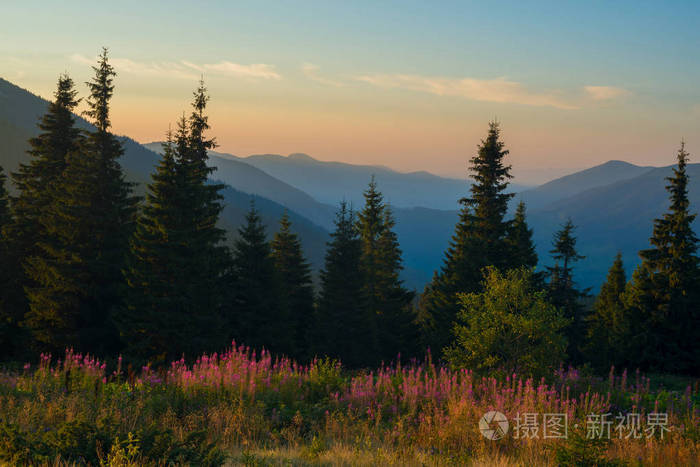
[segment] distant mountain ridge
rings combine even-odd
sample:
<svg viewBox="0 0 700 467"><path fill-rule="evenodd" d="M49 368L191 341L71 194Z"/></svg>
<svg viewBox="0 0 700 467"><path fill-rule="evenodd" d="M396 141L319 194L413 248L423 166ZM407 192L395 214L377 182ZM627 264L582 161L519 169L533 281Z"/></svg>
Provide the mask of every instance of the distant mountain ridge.
<svg viewBox="0 0 700 467"><path fill-rule="evenodd" d="M421 207L444 210L458 210L458 200L465 196L469 189L466 169L463 180L442 177L423 171L404 173L379 165L358 165L341 162L320 161L306 154L296 153L285 156L274 154L266 154L241 157L230 154L216 153L220 156L239 160L257 168L282 181L307 193L319 202L336 205L342 198L356 206L363 205L362 194L373 175L386 199L391 205L398 208ZM523 190L523 186L514 185L511 190L516 191Z"/></svg>
<svg viewBox="0 0 700 467"><path fill-rule="evenodd" d="M362 204L362 193L373 173L376 177L380 189L391 203L397 222L396 227L406 266L404 277L409 285L420 290L442 263L444 251L448 244L458 218L458 200L468 194L469 184L465 181L446 179L424 172L402 174L381 166L354 166L350 164L318 161L305 154L251 156L242 158L224 153L212 153L211 164L219 167L213 177L231 185L223 191L226 207L220 220L232 240L253 198L270 235L277 230L277 221L285 209L289 210L295 228L300 235L304 249L316 271L321 267L335 208L344 195L358 209ZM616 252L621 250L628 273L638 264L637 250L647 248L654 218L662 215L669 205L665 177L671 174L671 167L642 167L622 161L609 162L556 179L532 189L513 187L518 193L514 201L524 199L528 206L528 217L540 259L539 269L552 263L549 257L552 235L569 216L577 226L578 250L587 258L576 265L576 278L582 286L597 288L602 282ZM27 139L37 133L36 121L46 110L46 101L0 78L0 163L7 172L14 171L20 161L26 161ZM126 150L121 162L129 179L139 183L141 192L159 158L158 154L126 137L120 137ZM688 164L691 210L697 212L700 201L700 164ZM79 118L78 125L88 129L90 124ZM425 203L410 204L411 200L428 199ZM296 185L309 180L309 189ZM431 186L439 187L427 194ZM435 209L441 205L451 209ZM158 152L160 147L151 145Z"/></svg>
<svg viewBox="0 0 700 467"><path fill-rule="evenodd" d="M277 231L279 220L285 210L289 210L294 230L298 232L302 242L302 246L316 271L322 266L325 249L325 244L329 237L329 231L295 211L287 203L283 204L228 186L222 191L225 207L221 215L220 222L229 232L228 239L230 243L237 237L237 228L241 225L253 199L270 236ZM8 173L16 170L20 161L27 162L28 137L36 135L38 130L36 125L40 116L46 112L47 101L5 80L0 77L0 164ZM159 159L159 155L127 137L119 136L125 151L120 161L128 180L138 183L137 190L142 194ZM91 127L90 123L77 116L77 126L87 129ZM302 198L303 193L297 195Z"/></svg>
<svg viewBox="0 0 700 467"><path fill-rule="evenodd" d="M587 190L603 186L620 181L634 178L655 168L635 165L624 161L612 160L605 163L568 175L552 180L537 187L520 192L518 197L524 200L531 209L537 209Z"/></svg>
<svg viewBox="0 0 700 467"><path fill-rule="evenodd" d="M623 177L603 186L597 186L551 202L530 211L529 222L534 228L534 237L540 257L540 264L552 264L548 254L553 234L569 216L577 226L578 248L580 253L587 257L576 265L576 273L580 284L597 288L603 281L616 253L621 252L629 276L639 262L638 251L648 248L653 226L653 220L662 216L667 210L670 204L665 186L675 164L664 167L644 167L632 166L637 175L633 177ZM691 212L696 212L700 206L700 163L691 163L686 168L689 178L688 188ZM694 227L697 233L699 224L696 220ZM589 169L588 174L598 173Z"/></svg>
<svg viewBox="0 0 700 467"><path fill-rule="evenodd" d="M335 209L331 206L319 202L305 192L290 185L268 174L264 171L233 157L210 150L209 165L217 168L212 176L241 191L267 198L275 202L286 206L311 220L317 224L327 229L332 228L332 222ZM155 153L162 154L162 142L153 142L142 145Z"/></svg>

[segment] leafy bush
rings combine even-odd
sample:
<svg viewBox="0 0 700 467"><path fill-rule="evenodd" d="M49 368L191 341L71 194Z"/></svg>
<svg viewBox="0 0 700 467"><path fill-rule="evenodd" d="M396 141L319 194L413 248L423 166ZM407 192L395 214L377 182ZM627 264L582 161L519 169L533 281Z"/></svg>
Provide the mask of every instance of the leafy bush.
<svg viewBox="0 0 700 467"><path fill-rule="evenodd" d="M454 331L456 339L455 344L446 350L446 358L454 368L468 368L485 373L499 372L509 375L514 373L537 377L551 374L551 370L561 363L565 356L566 341L561 332L568 323L560 312L546 300L545 293L535 289L536 281L532 271L525 268L509 271L504 274L491 267L485 270L484 292L460 295L462 307Z"/></svg>
<svg viewBox="0 0 700 467"><path fill-rule="evenodd" d="M586 438L581 430L573 430L564 444L558 446L556 452L556 460L559 466L564 467L614 467L623 466L624 463L608 460L605 456L610 440L605 438Z"/></svg>
<svg viewBox="0 0 700 467"><path fill-rule="evenodd" d="M214 466L223 465L226 456L214 444L206 442L205 433L200 431L188 434L183 441L178 441L170 430L164 430L151 426L123 435L108 432L111 425L103 422L95 424L78 421L70 421L50 430L29 432L23 430L16 425L4 422L0 425L0 459L11 464L25 464L47 463L57 458L61 458L65 461L98 465L153 465L157 463Z"/></svg>

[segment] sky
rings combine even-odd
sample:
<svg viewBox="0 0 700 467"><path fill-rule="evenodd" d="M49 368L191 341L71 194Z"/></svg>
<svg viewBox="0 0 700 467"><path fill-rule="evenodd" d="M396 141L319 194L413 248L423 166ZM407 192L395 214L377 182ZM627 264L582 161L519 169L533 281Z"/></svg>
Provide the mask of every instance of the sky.
<svg viewBox="0 0 700 467"><path fill-rule="evenodd" d="M693 162L700 159L700 1L537 2L463 1L239 1L233 2L129 1L3 1L0 23L0 76L47 99L51 97L59 73L70 73L83 97L96 55L106 45L117 74L112 119L115 132L143 142L162 140L169 126L188 110L192 92L203 75L211 95L208 115L221 151L239 155L303 152L322 160L385 165L401 171L424 170L461 179L491 120L498 119L517 181L530 184L614 159L645 165L672 165L681 138L685 139Z"/></svg>

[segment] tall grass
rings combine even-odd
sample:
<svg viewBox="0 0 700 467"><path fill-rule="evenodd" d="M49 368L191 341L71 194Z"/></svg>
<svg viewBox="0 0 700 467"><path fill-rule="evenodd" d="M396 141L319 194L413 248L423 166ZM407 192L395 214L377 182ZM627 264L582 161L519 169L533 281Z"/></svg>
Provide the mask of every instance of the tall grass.
<svg viewBox="0 0 700 467"><path fill-rule="evenodd" d="M614 439L601 445L599 461L638 464L691 465L700 463L700 389L697 382L680 391L657 388L645 375L610 372L606 379L584 374L572 368L554 370L548 379L536 380L515 375L504 378L478 376L468 370L453 371L432 362L429 356L424 361L384 366L371 371L348 372L337 362L319 359L305 365L265 352L234 345L222 354L203 355L190 365L183 359L163 368L144 367L138 372L124 370L120 362L110 372L102 361L69 350L60 360L43 354L36 368L26 364L22 372L0 374L0 458L6 462L52 462L59 458L64 461L121 465L165 462L219 464L228 456L228 462L280 462L289 457L311 463L333 461L339 463L426 464L554 464L562 459L584 456L589 441L580 436L578 445L574 439L516 439L511 435L497 441L486 440L478 430L478 420L486 411L499 410L511 420L523 413L566 413L573 438L589 414L638 412L643 420L651 412L668 412L670 431L662 438Z"/></svg>

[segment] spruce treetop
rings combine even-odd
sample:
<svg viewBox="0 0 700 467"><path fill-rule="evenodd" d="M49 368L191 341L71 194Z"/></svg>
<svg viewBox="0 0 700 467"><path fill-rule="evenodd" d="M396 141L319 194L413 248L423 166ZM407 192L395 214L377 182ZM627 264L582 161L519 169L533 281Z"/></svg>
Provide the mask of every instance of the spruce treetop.
<svg viewBox="0 0 700 467"><path fill-rule="evenodd" d="M90 109L83 113L92 119L95 126L99 132L106 132L111 125L109 117L109 102L113 94L114 89L113 78L117 75L108 60L108 49L103 47L102 53L98 59L98 65L92 67L95 72L95 77L90 81L86 83L90 90L90 96L87 101Z"/></svg>
<svg viewBox="0 0 700 467"><path fill-rule="evenodd" d="M208 102L210 98L203 80L200 80L197 90L193 93L192 112L189 119L191 153L192 163L201 165L200 169L208 175L214 168L206 168L206 161L208 158L208 151L218 146L214 138L207 139L204 134L210 127L208 121L208 117L204 114Z"/></svg>
<svg viewBox="0 0 700 467"><path fill-rule="evenodd" d="M559 231L555 235L553 243L553 248L550 252L555 260L562 260L564 263L564 268L568 268L570 262L574 262L585 258L585 256L579 255L576 250L576 238L573 234L575 226L570 218L569 218Z"/></svg>
<svg viewBox="0 0 700 467"><path fill-rule="evenodd" d="M507 203L515 195L504 193L509 183L511 166L503 164L503 159L510 153L505 148L505 143L500 140L500 127L499 122L489 122L489 131L486 139L481 141L477 155L470 160L472 176L476 183L470 187L471 197L459 201L465 205L473 208L475 216L491 223L500 223L507 210Z"/></svg>
<svg viewBox="0 0 700 467"><path fill-rule="evenodd" d="M681 146L677 154L677 165L673 170L673 176L665 178L670 183L665 187L670 196L670 204L669 211L661 218L654 221L653 234L650 241L653 248L639 252L644 264L652 271L656 271L665 274L671 288L687 289L698 273L698 259L696 255L698 238L691 227L696 215L689 212L688 184L689 180L686 170L689 155L685 150L685 143L681 141Z"/></svg>
<svg viewBox="0 0 700 467"><path fill-rule="evenodd" d="M57 89L54 93L55 100L49 104L49 107L55 107L66 110L70 112L78 105L81 99L77 98L78 93L74 88L74 83L68 74L60 74L58 82Z"/></svg>

